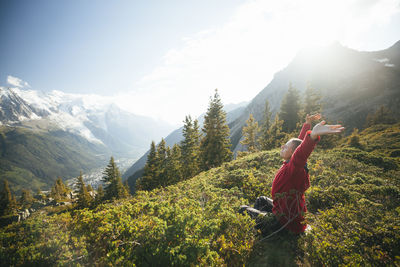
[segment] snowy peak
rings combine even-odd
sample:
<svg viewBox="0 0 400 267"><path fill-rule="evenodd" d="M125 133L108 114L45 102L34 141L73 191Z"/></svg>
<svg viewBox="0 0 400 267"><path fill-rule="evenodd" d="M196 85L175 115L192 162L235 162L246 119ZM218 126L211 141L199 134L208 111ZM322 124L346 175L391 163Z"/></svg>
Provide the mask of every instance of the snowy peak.
<svg viewBox="0 0 400 267"><path fill-rule="evenodd" d="M37 109L33 107L22 98L21 98L19 94L12 89L8 88L0 87L0 122L3 124L11 124L23 121L38 119L42 117L50 114L44 110Z"/></svg>
<svg viewBox="0 0 400 267"><path fill-rule="evenodd" d="M170 125L145 117L136 115L121 109L109 98L97 95L70 94L59 91L43 92L30 89L0 87L0 123L3 125L25 127L30 129L45 130L59 130L71 133L83 137L90 142L94 144L101 144L107 147L117 155L128 155L135 154L135 157L147 150L149 143L153 140L157 140L166 135L173 129Z"/></svg>

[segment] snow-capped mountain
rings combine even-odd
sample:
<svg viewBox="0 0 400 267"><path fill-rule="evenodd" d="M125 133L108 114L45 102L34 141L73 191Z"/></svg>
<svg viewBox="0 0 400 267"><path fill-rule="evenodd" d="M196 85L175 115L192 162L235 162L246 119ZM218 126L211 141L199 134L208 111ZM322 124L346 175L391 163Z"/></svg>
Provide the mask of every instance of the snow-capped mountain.
<svg viewBox="0 0 400 267"><path fill-rule="evenodd" d="M135 115L126 111L120 109L116 104L112 103L106 97L95 95L68 94L60 91L44 92L28 89L0 87L0 121L1 125L28 127L32 129L45 128L62 130L83 137L93 143L102 144L116 154L125 157L135 157L146 151L149 145L152 140L157 140L166 135L172 130L171 126L166 123L156 121L150 118Z"/></svg>

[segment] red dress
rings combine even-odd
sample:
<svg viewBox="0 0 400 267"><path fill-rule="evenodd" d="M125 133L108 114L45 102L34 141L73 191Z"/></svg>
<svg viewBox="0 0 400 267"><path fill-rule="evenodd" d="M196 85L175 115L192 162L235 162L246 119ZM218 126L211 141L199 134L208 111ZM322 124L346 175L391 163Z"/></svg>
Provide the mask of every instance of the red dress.
<svg viewBox="0 0 400 267"><path fill-rule="evenodd" d="M287 229L295 233L301 233L306 229L306 225L304 222L304 214L307 210L305 203L304 192L309 188L310 184L308 171L306 166L307 160L320 138L315 141L311 139L310 134L311 125L304 123L298 139L303 139L301 144L296 148L289 161L285 161L277 173L272 184L273 212L277 217L282 225L286 225Z"/></svg>

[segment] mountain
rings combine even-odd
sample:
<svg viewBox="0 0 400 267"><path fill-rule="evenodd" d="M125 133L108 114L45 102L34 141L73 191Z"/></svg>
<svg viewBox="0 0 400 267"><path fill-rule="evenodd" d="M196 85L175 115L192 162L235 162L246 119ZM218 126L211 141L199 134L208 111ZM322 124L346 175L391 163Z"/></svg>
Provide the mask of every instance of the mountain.
<svg viewBox="0 0 400 267"><path fill-rule="evenodd" d="M7 179L18 188L24 187L43 186L48 187L57 177L70 178L78 175L81 170L87 173L94 169L105 166L111 154L117 159L126 159L135 160L147 150L149 142L153 139L157 139L171 131L171 126L166 123L133 114L123 110L103 97L92 95L84 95L68 94L58 91L54 91L46 93L34 90L27 90L19 88L10 88L0 87L0 133L3 137L0 173L0 179ZM33 164L26 164L21 159L25 159ZM65 162L64 167L55 163ZM30 154L31 151L36 151L34 155ZM14 154L7 153L15 150ZM79 162L79 164L72 164L72 162Z"/></svg>
<svg viewBox="0 0 400 267"><path fill-rule="evenodd" d="M237 150L240 146L239 142L242 136L242 128L251 113L257 121L262 122L265 102L268 98L271 109L274 114L279 111L281 100L291 84L302 93L309 86L319 91L322 96L323 114L328 120L339 121L348 126L349 131L354 127L360 128L364 127L366 114L373 112L382 105L389 107L396 117L400 117L400 68L400 41L385 50L373 52L361 52L348 48L336 43L326 47L312 48L305 49L299 52L288 66L275 74L272 80L249 104L244 111L234 122L229 124L233 149Z"/></svg>

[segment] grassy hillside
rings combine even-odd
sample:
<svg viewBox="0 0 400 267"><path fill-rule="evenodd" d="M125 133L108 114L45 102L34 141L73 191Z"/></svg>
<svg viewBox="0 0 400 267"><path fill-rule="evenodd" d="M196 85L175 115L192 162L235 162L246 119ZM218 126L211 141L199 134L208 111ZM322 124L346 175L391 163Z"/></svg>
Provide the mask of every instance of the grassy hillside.
<svg viewBox="0 0 400 267"><path fill-rule="evenodd" d="M181 266L199 265L204 266L284 266L307 265L315 266L360 265L400 265L400 159L398 155L400 124L371 127L359 136L364 149L346 146L347 139L341 140L342 144L331 150L316 149L309 160L311 186L306 195L309 211L306 217L313 229L306 235L297 236L287 233L280 233L265 240L254 228L254 223L249 217L236 213L240 205L252 203L258 195L270 196L270 190L274 174L281 165L278 150L259 152L228 163L173 186L148 192L139 191L135 196L129 199L99 206L92 210L73 210L48 216L39 211L26 221L10 225L0 230L0 261L6 265L92 265L113 266L117 265L160 266L176 265Z"/></svg>
<svg viewBox="0 0 400 267"><path fill-rule="evenodd" d="M65 178L70 178L79 175L79 171L86 171L92 168L101 166L100 164L106 161L106 154L96 159L93 155L104 153L104 148L92 144L80 137L60 131L47 132L43 131L32 131L23 128L7 127L0 127L0 180L7 179L15 191L24 188L35 190L40 187L42 189L50 188L58 176Z"/></svg>

